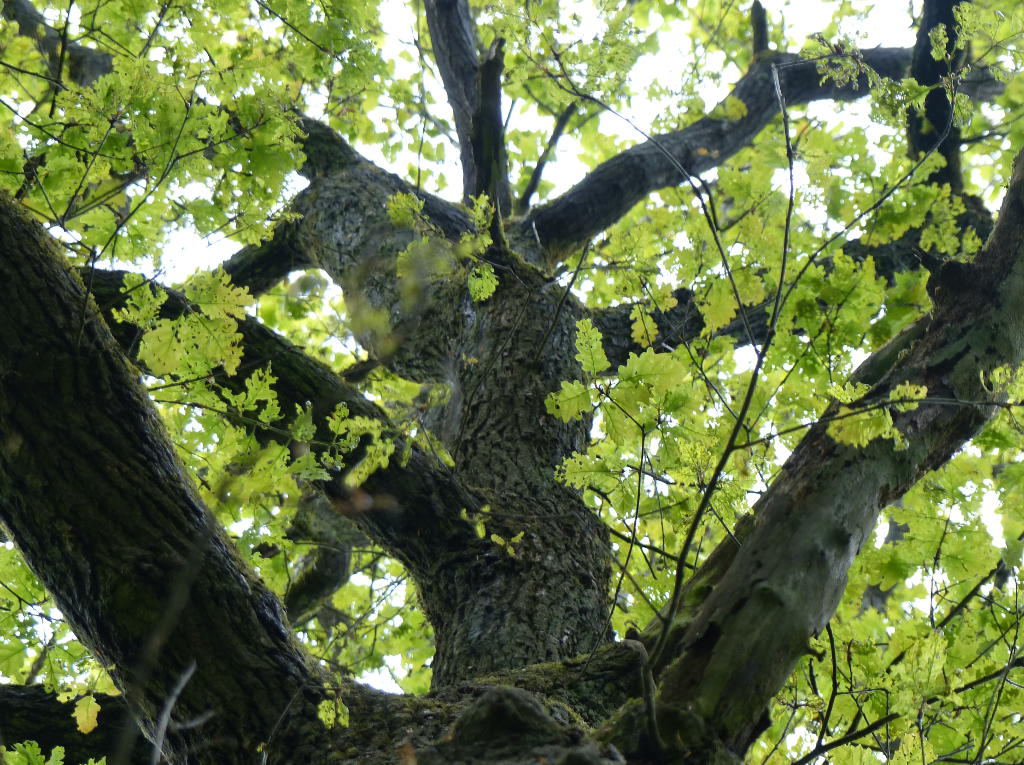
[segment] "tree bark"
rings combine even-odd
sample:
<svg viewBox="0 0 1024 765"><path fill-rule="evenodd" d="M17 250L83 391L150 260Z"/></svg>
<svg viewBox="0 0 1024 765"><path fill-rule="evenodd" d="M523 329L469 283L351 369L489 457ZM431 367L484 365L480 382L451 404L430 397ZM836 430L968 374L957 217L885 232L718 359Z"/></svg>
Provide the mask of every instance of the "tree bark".
<svg viewBox="0 0 1024 765"><path fill-rule="evenodd" d="M454 459L454 469L415 447L352 491L339 476L321 487L335 509L408 567L436 634L433 699L397 701L348 684L353 720L347 743L367 738L388 755L407 722L423 762L485 761L505 754L574 762L615 761L614 750L598 747L554 708L511 689L497 691L467 682L482 674L555 697L593 725L623 703L605 738L637 758L650 756L652 741L634 733L652 723L638 699L650 702L645 649L635 641L606 646L611 559L606 530L577 494L555 483L553 469L590 439L588 420L564 424L547 415L544 400L563 381L581 376L572 349L576 322L588 312L550 276L555 266L652 191L683 181L665 150L692 175L712 169L747 144L779 110L770 78L776 64L788 103L859 98L867 87L823 85L814 66L786 53L759 59L732 93L748 107L740 120L704 119L612 157L566 193L509 224L481 256L500 276L494 295L474 302L463 278L400 280L396 256L422 232L394 225L384 210L394 193L416 193L437 242L454 243L471 228L465 211L374 167L324 126L305 119L308 187L293 202L300 219L282 225L269 243L244 249L226 265L235 281L261 294L294 268L322 268L345 292L358 339L376 361L410 380L449 387L451 397L426 418ZM81 638L111 670L147 736L156 737L165 712L177 722L163 746L175 761L251 762L258 752L316 761L348 756L316 718L324 686L290 636L277 602L241 564L189 483L142 389L79 282L64 270L48 238L5 200L0 205L0 518ZM933 288L935 311L865 365L859 376L874 387L862 403L881 402L901 382L926 385L935 401L893 415L908 448L877 440L861 450L833 442L824 422L812 428L747 523L692 578L658 666L657 721L671 762L744 753L762 727L765 707L838 603L850 564L883 507L965 443L998 403L978 375L1024 357L1017 331L1024 288L1024 187L1020 160L997 230L974 266L943 266ZM481 64L466 2L437 0L427 5L438 63L455 113L467 189L488 190L504 206L502 160L479 147L500 140L500 46ZM318 423L339 404L391 424L357 389L254 320L244 320L245 370L272 362L284 411L310 400ZM609 338L610 359L631 352L622 309L594 314ZM885 76L900 77L911 63L905 49L877 49L863 58ZM699 331L698 319L681 307L663 315L675 337ZM51 34L39 18L40 47L52 57ZM97 275L95 292L113 294L116 284ZM5 15L32 10L19 0L8 0ZM124 327L117 337L129 353L135 337ZM173 293L166 310L187 309ZM434 712L445 693L459 700ZM229 389L244 381L220 376Z"/></svg>
<svg viewBox="0 0 1024 765"><path fill-rule="evenodd" d="M434 687L439 687L485 673L570 657L589 650L607 639L607 585L610 563L606 532L599 520L578 495L555 482L554 467L586 443L586 423L565 424L544 414L544 398L566 378L580 373L572 355L536 353L545 341L553 348L571 344L579 306L573 301L562 302L563 288L544 282L531 268L520 269L487 301L476 304L464 293L460 315L472 331L430 341L453 344L450 376L453 388L448 404L431 413L433 428L456 460L454 471L416 447L405 464L397 458L353 492L345 487L342 476L324 488L339 513L356 522L367 535L408 566L435 631ZM322 429L317 440L326 444L331 439L323 423L338 403L345 403L351 414L379 419L394 433L384 414L332 371L255 320L246 318L239 325L245 350L237 377L220 376L219 383L242 390L245 375L270 362L282 411L291 412L308 401ZM120 305L123 273L96 271L90 277L98 301L107 313ZM182 295L168 289L163 315L174 317L190 307ZM137 329L115 324L118 340L129 353L137 343ZM576 593L572 599L550 583L572 581ZM513 551L490 536L515 541ZM404 442L397 440L396 454L405 452Z"/></svg>
<svg viewBox="0 0 1024 765"><path fill-rule="evenodd" d="M766 706L807 650L809 638L823 630L843 594L853 559L874 528L879 512L909 489L921 476L945 463L997 410L1002 398L987 385L987 374L1000 365L1016 366L1024 360L1024 309L1024 151L1015 161L1015 170L993 233L973 265L948 263L939 274L932 311L864 363L854 378L873 387L855 406L884 403L899 383L927 386L928 401L909 411L892 410L893 422L905 440L905 448L887 439L877 439L861 449L838 443L828 435L828 421L838 410L833 405L799 444L768 491L754 507L753 521L736 535L741 545L726 539L690 584L710 594L697 596L672 625L674 640L658 671L658 716L663 736L674 735L679 758L724 748L741 755L766 726Z"/></svg>
<svg viewBox="0 0 1024 765"><path fill-rule="evenodd" d="M163 743L169 759L250 763L258 750L314 753L326 737L315 711L324 689L285 625L278 602L239 561L234 549L195 493L156 414L79 280L65 269L51 239L6 198L0 208L0 520L77 635L111 673L148 737L156 736L162 714L193 727L171 726Z"/></svg>

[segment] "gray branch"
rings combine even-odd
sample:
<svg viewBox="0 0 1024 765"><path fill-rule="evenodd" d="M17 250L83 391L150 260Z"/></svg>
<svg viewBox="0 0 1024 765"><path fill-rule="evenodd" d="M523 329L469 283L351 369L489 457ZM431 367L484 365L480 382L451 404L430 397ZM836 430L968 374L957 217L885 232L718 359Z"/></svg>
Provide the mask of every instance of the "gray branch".
<svg viewBox="0 0 1024 765"><path fill-rule="evenodd" d="M486 192L504 217L509 213L510 199L501 108L502 40L495 40L490 50L481 57L478 51L478 41L468 2L464 0L427 0L424 7L434 55L455 121L463 171L463 200Z"/></svg>

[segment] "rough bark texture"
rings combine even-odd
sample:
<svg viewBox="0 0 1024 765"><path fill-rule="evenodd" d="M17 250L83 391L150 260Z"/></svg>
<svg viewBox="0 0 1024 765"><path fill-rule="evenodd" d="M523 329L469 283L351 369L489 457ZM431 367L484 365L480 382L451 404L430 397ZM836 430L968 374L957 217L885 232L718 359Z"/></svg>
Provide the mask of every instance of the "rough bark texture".
<svg viewBox="0 0 1024 765"><path fill-rule="evenodd" d="M860 404L886 399L894 386L906 382L927 387L929 396L940 400L905 412L893 412L894 423L907 441L902 450L889 440L877 440L860 449L836 443L819 422L799 444L768 491L755 506L752 525L740 533L741 547L728 539L697 578L711 592L680 614L675 649L659 677L658 711L661 730L680 732L673 744L680 757L707 756L719 741L738 755L745 751L765 726L766 704L807 650L808 639L823 629L844 592L849 566L874 527L879 511L902 495L920 476L946 462L996 410L998 401L984 383L985 374L999 365L1018 365L1024 356L1024 161L1022 153L992 236L973 265L949 264L940 272L933 311L864 363L855 378L872 386ZM695 718L711 727L688 739Z"/></svg>
<svg viewBox="0 0 1024 765"><path fill-rule="evenodd" d="M578 495L555 483L554 467L585 443L588 423L565 424L545 414L544 400L563 380L580 374L576 360L568 354L543 353L545 341L553 348L571 347L577 311L568 301L557 311L563 288L547 282L529 268L512 264L502 275L498 292L481 305L463 298L461 314L466 323L458 338L450 402L434 413L432 425L455 459L457 473L489 499L488 529L508 540L523 533L514 557L493 550L489 559L461 560L471 576L439 599L459 603L455 616L458 634L465 636L462 648L439 641L438 656L477 667L500 645L521 659L539 650L539 661L563 658L590 650L605 638L610 561L606 533L593 511L584 506ZM562 587L570 583L575 597L566 600ZM481 631L494 639L473 638Z"/></svg>
<svg viewBox="0 0 1024 765"><path fill-rule="evenodd" d="M779 111L771 71L777 65L787 103L860 98L867 87L822 84L815 65L788 53L767 54L761 34L756 61L732 93L748 107L741 120L702 119L615 156L563 195L507 224L495 217L493 245L480 255L500 277L495 294L479 303L467 293L464 261L453 262L457 278L437 278L426 264L399 278L398 254L425 232L396 226L386 213L386 201L398 192L417 194L441 255L472 226L464 209L418 190L369 163L324 125L304 119L307 188L291 204L299 219L281 225L270 242L243 249L225 265L235 282L261 295L295 268L321 268L345 293L356 337L374 362L423 385L448 387L449 398L425 419L454 460L454 469L417 447L352 491L339 475L315 489L339 525L323 534L363 533L407 566L436 635L433 694L425 698L392 697L343 680L340 693L352 714L348 730L330 735L315 717L325 687L290 636L278 603L240 562L190 485L129 363L138 334L132 326L112 325L118 346L78 280L62 267L51 240L6 200L0 201L0 519L77 633L111 671L146 736L154 737L163 713L188 726L172 726L163 751L174 762L253 762L259 751L285 762L609 762L736 762L762 728L767 704L837 606L848 568L883 507L961 446L994 410L978 372L1024 360L1024 172L1020 159L996 230L974 266L935 265L934 312L867 362L858 375L873 387L863 402L884 399L895 384L913 382L958 406L928 404L894 415L908 448L879 440L860 450L834 443L823 424L811 429L748 520L689 579L657 667L648 667L646 651L662 624L655 621L640 640L607 644L611 558L606 529L578 495L554 482L554 467L589 441L589 421L563 423L545 413L545 397L581 372L572 352L576 320L589 314L605 333L613 365L629 354L628 306L590 313L551 276L558 264L654 190L684 181L663 150L694 175L715 167L748 143ZM508 198L500 119L501 41L482 56L466 1L428 0L426 10L436 60L455 116L467 194L485 191L506 211ZM241 321L245 373L272 362L283 412L309 401L319 424L339 403L392 429L384 413L343 378L255 320ZM40 739L64 711L29 688L0 694L0 707L25 693L14 735ZM658 316L661 348L693 337L702 327L689 293L681 289L679 306ZM22 0L8 0L3 7L52 59L56 33ZM885 76L902 77L913 62L909 49L865 50L864 61ZM89 278L103 311L117 305L122 274L97 272ZM85 83L110 67L110 60L83 48L74 79ZM892 271L917 265L910 240L890 249ZM756 340L768 329L760 306L748 309ZM165 315L192 309L180 294L169 292ZM326 559L321 593L345 575ZM923 35L913 55L915 71L927 76L921 54ZM957 142L949 140L947 168L956 168ZM216 382L235 390L243 381L221 374ZM490 535L516 540L513 555ZM103 736L122 727L103 719ZM663 749L649 731L656 718Z"/></svg>
<svg viewBox="0 0 1024 765"><path fill-rule="evenodd" d="M563 290L527 264L495 247L484 255L498 270L500 283L494 295L480 304L471 299L464 279L419 280L414 300L395 274L397 245L387 246L378 230L394 231L380 212L387 189L372 185L369 167L338 174L303 202L302 240L316 245L312 259L367 311L387 319L386 332L377 326L359 334L362 344L399 374L417 381L446 384L450 391L448 403L429 414L427 423L452 454L460 483L490 504L487 528L507 540L523 533L514 558L488 539L476 539L459 515L464 505L450 502L438 512L439 536L411 541L407 534L378 539L405 561L419 584L439 642L434 668L434 686L488 671L572 656L597 644L606 623L606 588L610 571L606 540L600 524L577 496L554 483L554 467L586 442L586 423L562 424L546 415L544 398L580 371L571 355L537 353L546 340L555 348L570 347L579 308L570 299L558 310ZM574 581L579 595L569 603L550 581Z"/></svg>
<svg viewBox="0 0 1024 765"><path fill-rule="evenodd" d="M435 630L438 652L433 664L435 687L501 669L571 657L594 647L605 639L609 558L607 539L600 522L575 493L554 482L554 467L586 442L586 425L543 416L545 396L578 370L573 356L536 353L545 337L552 348L571 343L578 306L556 311L563 289L540 280L531 268L522 266L502 280L508 284L487 302L478 305L462 294L464 338L452 328L443 342L454 345L450 371L453 390L448 404L432 413L434 428L457 461L454 473L433 457L415 448L404 466L398 460L375 474L353 496L339 480L325 488L337 510L409 567ZM283 412L309 401L320 423L341 402L355 415L385 419L384 414L334 373L256 321L248 318L239 325L245 348L242 379L223 378L224 384L241 386L252 369L272 362ZM118 306L123 274L97 271L90 277L99 303L107 310ZM523 532L514 557L487 537L480 539L471 520L483 519L489 532L508 540ZM169 290L164 315L175 316L188 307L182 296ZM115 328L123 348L132 350L138 332L123 325ZM550 583L572 581L577 595L570 599Z"/></svg>
<svg viewBox="0 0 1024 765"><path fill-rule="evenodd" d="M375 501L357 516L369 535L408 566L420 589L438 641L433 683L436 688L481 673L573 656L605 640L610 559L605 529L577 495L554 482L554 467L586 443L588 423L565 424L547 415L544 400L564 380L580 375L574 356L541 350L571 347L582 307L539 270L497 244L481 256L495 267L500 282L495 294L482 303L471 300L465 278L434 278L422 272L395 279L398 255L418 234L395 227L386 213L386 201L396 193L416 193L424 202L423 213L442 237L455 242L471 225L459 208L413 188L361 159L339 161L330 174L315 178L292 205L303 217L283 234L290 246L275 251L276 242L240 253L227 266L237 283L260 286L271 269L265 266L279 252L289 252L280 277L298 263L321 268L344 290L351 313L377 317L355 334L371 355L405 378L449 387L449 402L429 414L427 423L454 457L457 492L440 491L420 475L423 466L411 465L402 478L394 465L362 487ZM508 540L522 533L514 558L487 537L480 539L460 514L488 503L487 530ZM553 582L573 582L578 594L568 601Z"/></svg>
<svg viewBox="0 0 1024 765"><path fill-rule="evenodd" d="M259 746L309 752L323 742L315 712L321 684L286 628L276 599L241 565L230 543L197 497L151 404L79 281L62 264L51 240L7 199L0 209L0 519L79 637L110 670L147 734L152 736L166 707L175 721L203 723L168 733L164 751L179 759L192 749L223 762L250 762Z"/></svg>

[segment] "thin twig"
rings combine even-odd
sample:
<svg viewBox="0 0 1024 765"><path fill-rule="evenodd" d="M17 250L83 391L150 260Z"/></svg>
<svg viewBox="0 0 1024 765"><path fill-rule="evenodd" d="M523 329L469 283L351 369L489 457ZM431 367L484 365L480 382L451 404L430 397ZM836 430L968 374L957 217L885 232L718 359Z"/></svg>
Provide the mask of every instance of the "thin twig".
<svg viewBox="0 0 1024 765"><path fill-rule="evenodd" d="M553 330L557 323L558 318L585 261L591 247L590 241L584 247L577 265L559 300L553 317L541 341L537 350L538 355L542 352Z"/></svg>
<svg viewBox="0 0 1024 765"><path fill-rule="evenodd" d="M159 715L150 758L150 765L158 765L162 757L163 744L173 709L180 695L198 667L194 659L184 670L167 697Z"/></svg>

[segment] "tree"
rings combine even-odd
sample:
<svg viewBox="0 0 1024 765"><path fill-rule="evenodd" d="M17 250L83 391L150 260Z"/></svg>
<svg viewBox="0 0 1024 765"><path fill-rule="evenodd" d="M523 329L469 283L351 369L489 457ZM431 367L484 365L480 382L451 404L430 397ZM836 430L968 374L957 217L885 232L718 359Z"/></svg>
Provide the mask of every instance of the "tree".
<svg viewBox="0 0 1024 765"><path fill-rule="evenodd" d="M0 741L12 762L44 762L55 745L68 761L272 762L731 762L1020 761L1020 679L1021 445L1015 412L1022 399L1024 264L1024 115L1020 4L924 0L912 46L860 49L840 32L859 17L843 4L830 28L799 52L780 21L799 9L635 2L592 10L596 36L560 5L427 0L411 9L411 41L395 55L395 21L359 4L90 2L54 7L4 0L2 103L12 115L0 136L0 523ZM238 242L235 254L173 289L160 276L181 229ZM681 81L640 83L645 58L683 45ZM641 101L659 105L659 117L626 140L612 132ZM587 169L576 185L549 183L575 147ZM409 694L383 694L360 680L384 667ZM843 125L839 103L870 99L870 115ZM445 151L457 150L462 187L449 175ZM729 93L710 110L703 101L719 86Z"/></svg>

